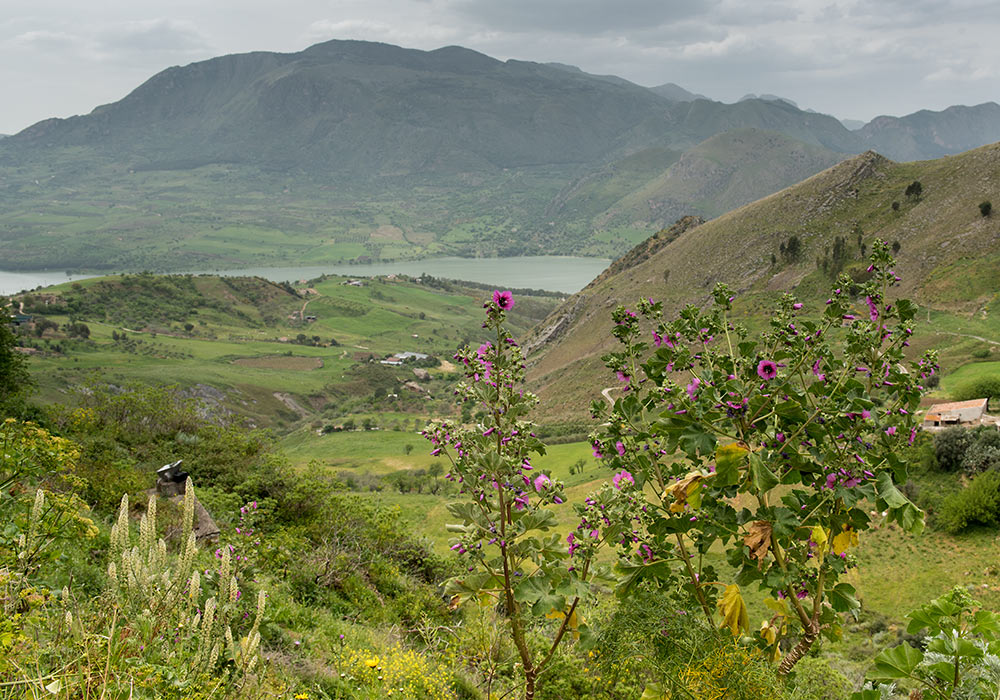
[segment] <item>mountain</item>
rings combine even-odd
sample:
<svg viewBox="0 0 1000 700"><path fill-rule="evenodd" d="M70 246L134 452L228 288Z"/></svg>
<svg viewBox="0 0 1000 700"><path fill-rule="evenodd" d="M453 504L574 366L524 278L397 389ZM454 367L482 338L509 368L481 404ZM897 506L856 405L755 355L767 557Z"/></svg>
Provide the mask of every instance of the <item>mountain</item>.
<svg viewBox="0 0 1000 700"><path fill-rule="evenodd" d="M244 163L356 176L409 174L415 172L454 172L587 162L599 159L627 142L629 131L667 105L664 99L621 79L615 82L536 63L497 60L457 46L427 52L359 41L330 41L295 54L255 53L226 56L160 72L117 103L99 107L87 116L42 121L16 135L10 147L95 146L149 168L165 162Z"/></svg>
<svg viewBox="0 0 1000 700"><path fill-rule="evenodd" d="M840 121L848 130L854 131L859 129L865 126L866 122L860 120L852 119L841 118Z"/></svg>
<svg viewBox="0 0 1000 700"><path fill-rule="evenodd" d="M710 99L703 95L691 92L676 84L668 82L664 84L648 88L653 92L672 101L683 102L689 102L698 99Z"/></svg>
<svg viewBox="0 0 1000 700"><path fill-rule="evenodd" d="M682 213L712 216L783 187L831 164L833 153L843 157L883 144L929 158L992 135L990 105L882 120L863 133L849 131L833 117L800 110L787 100L751 98L734 104L716 103L669 84L650 90L614 76L594 76L571 66L496 59L458 46L422 51L362 41L331 41L289 54L261 52L226 56L161 71L119 101L69 119L48 119L0 141L0 260L9 269L180 270L398 259L442 255L578 254L616 257Z"/></svg>
<svg viewBox="0 0 1000 700"><path fill-rule="evenodd" d="M790 99L767 93L758 95L753 93L748 93L739 99L740 102L753 99L757 99L765 101L776 102L783 102L797 108L800 106L796 102Z"/></svg>
<svg viewBox="0 0 1000 700"><path fill-rule="evenodd" d="M557 220L586 219L600 229L645 230L663 228L685 215L690 214L712 218L797 182L844 159L842 154L771 131L754 128L740 128L719 133L686 150L648 149L589 174L571 186L565 196L555 199L546 214Z"/></svg>
<svg viewBox="0 0 1000 700"><path fill-rule="evenodd" d="M970 149L988 143L1000 141L1000 105L994 102L988 102L975 106L953 106L939 112L924 110L902 117L878 116L857 132L865 144L880 151L888 157L899 160L912 160L934 158Z"/></svg>
<svg viewBox="0 0 1000 700"><path fill-rule="evenodd" d="M1000 316L996 302L1000 288L1000 229L993 217L983 217L978 205L1000 191L1000 143L956 155L918 163L898 163L870 151L845 161L802 182L707 222L690 217L646 240L579 293L567 300L528 337L529 379L553 419L578 419L583 415L566 407L587 406L610 382L599 357L616 346L610 334L610 311L618 304L631 305L641 296L664 300L664 315L675 313L688 303L707 303L715 282L727 282L737 293L735 316L744 323L762 325L774 299L787 290L820 308L838 270L863 276L866 263L857 240L867 245L876 237L899 244L897 270L902 279L899 292L921 304L921 326L913 341L914 352L938 345L946 371L969 359L970 351L983 345L976 337L996 337ZM802 243L802 254L794 261L783 260L779 250L793 235ZM920 198L905 197L906 187L916 180L923 184ZM843 256L835 260L836 238L842 238Z"/></svg>

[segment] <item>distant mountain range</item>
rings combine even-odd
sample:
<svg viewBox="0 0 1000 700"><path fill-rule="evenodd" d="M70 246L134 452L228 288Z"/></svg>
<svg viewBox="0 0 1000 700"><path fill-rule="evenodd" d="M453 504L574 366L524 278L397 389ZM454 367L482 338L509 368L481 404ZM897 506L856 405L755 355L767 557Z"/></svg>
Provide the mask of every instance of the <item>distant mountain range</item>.
<svg viewBox="0 0 1000 700"><path fill-rule="evenodd" d="M994 103L876 120L853 132L833 117L798 109L791 101L767 95L729 104L711 101L671 83L647 89L617 77L591 75L571 66L496 59L459 47L422 51L360 41L329 41L292 54L260 52L225 56L159 72L123 99L82 116L42 121L0 143L0 257L8 267L181 268L412 257L446 253L466 255L536 253L616 255L684 212L711 217L793 183L846 156L872 148L898 160L929 158L1000 140L1000 106Z"/></svg>

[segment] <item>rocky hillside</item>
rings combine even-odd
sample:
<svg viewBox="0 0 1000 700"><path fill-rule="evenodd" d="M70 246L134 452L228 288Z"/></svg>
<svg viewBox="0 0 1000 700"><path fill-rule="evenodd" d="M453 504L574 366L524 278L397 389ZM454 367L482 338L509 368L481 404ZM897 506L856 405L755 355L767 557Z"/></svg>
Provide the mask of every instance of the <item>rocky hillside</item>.
<svg viewBox="0 0 1000 700"><path fill-rule="evenodd" d="M862 248L876 237L898 244L898 270L903 280L900 291L930 310L989 325L997 320L991 303L1000 289L1000 224L994 215L984 217L978 205L1000 192L1000 143L950 157L918 163L897 163L871 151L843 162L799 184L707 222L688 221L645 242L607 273L562 305L536 332L532 342L530 377L551 412L558 415L562 406L583 404L570 398L597 398L607 379L598 358L614 346L609 334L610 312L617 304L632 304L639 296L664 299L667 314L687 304L706 302L715 282L726 282L739 292L738 312L751 323L769 308L768 301L786 289L809 299L820 299L838 270L859 274L863 271ZM794 260L780 251L794 235L802 248ZM922 195L907 197L904 193L913 182L921 183ZM934 336L932 331L925 343L945 342L947 336Z"/></svg>

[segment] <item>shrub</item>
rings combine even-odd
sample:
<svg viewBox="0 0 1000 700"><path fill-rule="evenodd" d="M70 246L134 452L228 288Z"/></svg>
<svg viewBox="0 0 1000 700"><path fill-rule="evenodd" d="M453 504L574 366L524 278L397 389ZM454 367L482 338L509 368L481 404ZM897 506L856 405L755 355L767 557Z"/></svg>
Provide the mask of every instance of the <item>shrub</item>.
<svg viewBox="0 0 1000 700"><path fill-rule="evenodd" d="M991 202L987 200L980 203L979 205L979 209L981 216L985 218L990 216L992 212L992 206Z"/></svg>
<svg viewBox="0 0 1000 700"><path fill-rule="evenodd" d="M943 471L950 472L958 471L961 467L966 451L972 442L972 434L964 428L957 426L943 430L934 436L934 445L938 468Z"/></svg>
<svg viewBox="0 0 1000 700"><path fill-rule="evenodd" d="M843 291L852 281L843 274L818 320L799 312L805 306L786 294L771 318L769 329L758 337L730 320L734 294L724 285L716 285L713 308L686 307L673 321L662 321L662 304L640 298L634 312L619 306L613 313L613 334L625 347L602 358L625 388L592 445L616 474L613 485L588 498L582 533L603 520L605 537L621 546L619 593L628 595L646 582L681 593L714 625L716 607L735 638L750 630L741 588L753 584L771 596L767 603L777 615L759 631L758 642L780 656L782 636L799 636L779 663L779 674L787 674L823 633L829 635L843 613L859 608L854 588L842 578L854 562L850 550L871 525L870 503L912 533L923 528L923 515L895 486L907 476L904 450L917 437L913 414L920 400L919 374L936 368L934 353L901 367L916 307L890 291L897 281L887 243L875 240L871 260L872 277L861 286L863 303L854 303ZM722 545L734 574L719 572L699 556ZM595 400L591 411L604 419L608 406ZM851 329L839 334L846 320Z"/></svg>
<svg viewBox="0 0 1000 700"><path fill-rule="evenodd" d="M971 432L971 443L966 450L961 463L962 470L966 473L973 474L1000 467L1000 432L993 428L984 426Z"/></svg>
<svg viewBox="0 0 1000 700"><path fill-rule="evenodd" d="M628 599L623 600L606 612L593 645L593 666L603 680L602 687L614 690L613 697L667 698L671 697L703 699L724 697L730 700L760 700L781 698L783 685L764 653L752 646L741 646L728 632L707 626L692 612L678 607L678 602L664 591L646 590Z"/></svg>
<svg viewBox="0 0 1000 700"><path fill-rule="evenodd" d="M938 522L943 530L955 535L973 525L997 526L1000 522L1000 471L990 471L975 477L967 487L944 500L938 514Z"/></svg>
<svg viewBox="0 0 1000 700"><path fill-rule="evenodd" d="M996 399L1000 398L1000 375L989 375L970 380L958 386L952 393L953 398L958 401L970 400L979 398Z"/></svg>

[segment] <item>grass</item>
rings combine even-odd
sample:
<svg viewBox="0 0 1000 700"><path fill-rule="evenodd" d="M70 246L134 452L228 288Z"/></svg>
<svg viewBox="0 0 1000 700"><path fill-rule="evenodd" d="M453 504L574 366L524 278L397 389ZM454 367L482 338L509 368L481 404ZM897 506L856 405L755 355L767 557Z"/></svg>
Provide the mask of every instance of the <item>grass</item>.
<svg viewBox="0 0 1000 700"><path fill-rule="evenodd" d="M982 528L956 537L929 529L919 536L906 535L897 526L884 524L862 534L860 546L855 550L858 566L844 579L858 588L865 608L897 621L920 604L958 585L971 585L974 596L989 606L1000 607L1000 561L996 556L1000 533ZM426 469L436 460L428 455L428 444L413 432L383 431L328 434L314 441L299 433L288 437L280 446L295 464L303 465L314 458L325 468L383 475L402 469ZM592 455L588 442L551 445L545 456L534 460L536 469L566 482L568 503L555 507L559 532L565 535L576 527L576 516L571 504L582 501L589 492L596 490L612 477ZM440 554L447 554L451 536L445 526L454 519L447 511L447 503L458 496L405 493L387 489L368 496L398 508L414 530L429 540ZM762 594L753 586L744 591L753 619L767 616ZM712 552L706 560L723 572L728 570L723 550ZM570 474L570 467L582 459L585 463L582 473ZM608 550L603 558L606 563L613 563L614 555ZM410 454L406 455L405 445L414 445Z"/></svg>
<svg viewBox="0 0 1000 700"><path fill-rule="evenodd" d="M60 285L24 297L28 310L63 326L72 319L88 324L90 340L68 339L63 331L46 331L43 338L27 337L24 342L37 348L29 364L45 400L66 400L65 393L95 374L120 386L130 381L178 385L198 395L221 391L225 409L249 417L253 423L286 429L307 422L335 420L353 412L389 427L403 416L427 415L430 409L447 411L449 359L457 347L480 341L482 300L487 292L454 286L439 289L404 280L373 280L360 287L345 285L342 277L322 277L297 296L289 289L258 278L235 278L134 275L93 279ZM416 379L411 366L392 368L378 364L379 359L401 351L415 351L442 359L441 366L428 368L430 379L419 379L423 394L403 389L403 383ZM546 315L556 303L551 297L524 297L511 316L512 327L520 332ZM291 410L276 394L290 395L302 410Z"/></svg>

